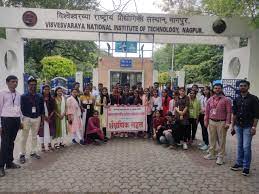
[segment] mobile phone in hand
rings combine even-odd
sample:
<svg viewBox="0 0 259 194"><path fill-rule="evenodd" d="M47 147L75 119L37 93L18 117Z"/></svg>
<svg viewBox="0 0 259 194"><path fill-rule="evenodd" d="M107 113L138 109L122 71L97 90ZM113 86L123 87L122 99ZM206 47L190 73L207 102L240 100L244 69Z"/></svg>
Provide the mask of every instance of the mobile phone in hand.
<svg viewBox="0 0 259 194"><path fill-rule="evenodd" d="M234 130L233 131L232 129L231 134L233 137L236 133L236 131Z"/></svg>

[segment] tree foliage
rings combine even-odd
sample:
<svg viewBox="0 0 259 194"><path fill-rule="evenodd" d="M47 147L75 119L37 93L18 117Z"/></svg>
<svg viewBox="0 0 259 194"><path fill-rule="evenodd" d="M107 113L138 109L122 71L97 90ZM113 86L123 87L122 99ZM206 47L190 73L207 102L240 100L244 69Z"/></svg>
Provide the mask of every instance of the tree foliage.
<svg viewBox="0 0 259 194"><path fill-rule="evenodd" d="M259 10L259 5L257 0L162 0L162 2L159 6L165 11L167 11L173 13L188 15L213 15L222 17L241 16L245 16L251 18L251 24L257 28L259 27L259 15L258 8Z"/></svg>
<svg viewBox="0 0 259 194"><path fill-rule="evenodd" d="M208 83L214 81L212 80L220 79L222 70L223 58L223 46L197 45L185 45L175 45L174 70L177 71L183 69L186 71L186 83L198 82L201 83ZM154 64L156 69L160 72L167 72L171 69L172 57L172 45L168 44L158 49L154 54Z"/></svg>
<svg viewBox="0 0 259 194"><path fill-rule="evenodd" d="M0 3L1 6L6 6L21 7L40 8L59 9L72 9L87 10L91 9L96 10L98 3L96 0L1 0Z"/></svg>
<svg viewBox="0 0 259 194"><path fill-rule="evenodd" d="M165 84L166 83L169 81L170 81L170 77L169 72L162 72L160 73L159 74L159 83Z"/></svg>
<svg viewBox="0 0 259 194"><path fill-rule="evenodd" d="M50 57L45 57L41 60L41 64L43 65L42 73L43 71L43 77L49 80L53 78L58 76L62 77L73 76L76 72L76 66L72 60L59 56L48 56Z"/></svg>

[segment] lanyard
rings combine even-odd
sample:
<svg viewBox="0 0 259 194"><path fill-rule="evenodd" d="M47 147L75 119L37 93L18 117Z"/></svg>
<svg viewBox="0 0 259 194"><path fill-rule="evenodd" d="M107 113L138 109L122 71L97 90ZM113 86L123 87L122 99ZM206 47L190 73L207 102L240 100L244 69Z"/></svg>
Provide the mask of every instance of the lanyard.
<svg viewBox="0 0 259 194"><path fill-rule="evenodd" d="M217 109L217 107L221 99L221 98L220 96L218 100L214 100L216 99L214 97L212 103L212 108Z"/></svg>
<svg viewBox="0 0 259 194"><path fill-rule="evenodd" d="M16 91L14 97L13 96L12 92L11 94L13 105L14 107L14 103L16 98Z"/></svg>

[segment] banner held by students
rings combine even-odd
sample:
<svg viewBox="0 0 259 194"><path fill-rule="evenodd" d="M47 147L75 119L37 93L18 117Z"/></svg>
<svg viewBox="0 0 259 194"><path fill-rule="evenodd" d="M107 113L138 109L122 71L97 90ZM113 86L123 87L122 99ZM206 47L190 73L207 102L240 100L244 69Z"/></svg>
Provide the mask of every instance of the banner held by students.
<svg viewBox="0 0 259 194"><path fill-rule="evenodd" d="M107 130L113 132L122 132L141 131L146 131L146 113L145 106L110 106L107 110Z"/></svg>

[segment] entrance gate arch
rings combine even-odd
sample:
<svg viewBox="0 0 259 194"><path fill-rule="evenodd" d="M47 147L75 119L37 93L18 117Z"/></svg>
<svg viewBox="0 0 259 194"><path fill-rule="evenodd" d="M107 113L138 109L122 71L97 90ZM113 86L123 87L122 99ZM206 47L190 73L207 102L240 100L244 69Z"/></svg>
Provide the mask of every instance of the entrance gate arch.
<svg viewBox="0 0 259 194"><path fill-rule="evenodd" d="M224 49L222 79L241 79L246 78L251 81L251 91L259 96L259 89L255 86L258 85L259 65L259 57L258 53L259 47L259 30L254 30L250 28L248 18L229 18L221 19L211 16L181 16L166 14L116 13L108 13L97 11L69 10L51 9L17 8L12 8L0 7L0 27L6 28L6 39L0 39L0 64L1 68L0 77L0 89L5 88L5 77L9 74L16 74L20 80L18 91L23 92L24 54L24 38L35 39L52 39L75 40L102 41L121 41L121 34L127 34L128 40L146 43L178 43L223 45ZM7 61L17 63L9 69L7 69L4 62L5 55L8 50L12 50L12 54L7 54ZM239 48L240 37L248 38L248 46Z"/></svg>

